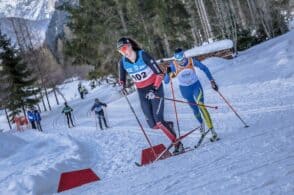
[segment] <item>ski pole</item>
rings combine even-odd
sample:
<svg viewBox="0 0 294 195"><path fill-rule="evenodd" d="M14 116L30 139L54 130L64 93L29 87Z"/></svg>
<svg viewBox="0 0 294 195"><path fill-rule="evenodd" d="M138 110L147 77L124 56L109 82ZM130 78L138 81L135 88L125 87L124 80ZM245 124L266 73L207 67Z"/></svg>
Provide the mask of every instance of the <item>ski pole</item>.
<svg viewBox="0 0 294 195"><path fill-rule="evenodd" d="M174 100L173 103L175 112L177 125L178 130L178 134L180 138L180 128L179 123L177 110L176 106L176 102ZM170 83L172 94L172 98L175 99L174 89L173 85L172 78L170 79Z"/></svg>
<svg viewBox="0 0 294 195"><path fill-rule="evenodd" d="M135 111L130 102L127 96L128 95L123 94L123 95L127 101L128 104L130 108L136 119L138 124L139 124L140 128L144 135L149 145L152 150L152 153L153 151L155 157L157 157L157 154L155 152L150 140L147 135L141 123L138 118L136 113L135 112Z"/></svg>
<svg viewBox="0 0 294 195"><path fill-rule="evenodd" d="M226 98L218 91L217 90L218 93L221 97L226 103L235 114L240 120L244 125L245 129L246 128L250 126L245 123L245 122L239 115L236 111L230 104Z"/></svg>
<svg viewBox="0 0 294 195"><path fill-rule="evenodd" d="M166 100L182 103L185 103L191 105L201 106L209 108L218 109L218 107L216 106L212 106L204 104L198 103L189 102L175 99L169 98L164 97L165 101ZM155 98L159 98L161 97L155 96Z"/></svg>

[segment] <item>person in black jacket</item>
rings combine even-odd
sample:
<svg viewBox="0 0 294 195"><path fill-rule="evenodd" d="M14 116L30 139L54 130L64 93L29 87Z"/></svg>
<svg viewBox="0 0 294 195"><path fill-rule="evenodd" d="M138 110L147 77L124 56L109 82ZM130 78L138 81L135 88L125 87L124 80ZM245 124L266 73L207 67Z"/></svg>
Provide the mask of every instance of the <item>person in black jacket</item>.
<svg viewBox="0 0 294 195"><path fill-rule="evenodd" d="M99 125L101 130L103 130L102 123L102 119L103 119L105 127L108 128L109 128L106 122L106 121L103 109L102 107L105 106L103 107L107 107L107 104L103 103L97 98L96 97L94 105L92 106L91 111L95 111L95 113L97 117L99 120Z"/></svg>
<svg viewBox="0 0 294 195"><path fill-rule="evenodd" d="M148 53L141 49L137 43L131 38L121 37L117 42L117 50L122 56L119 62L119 82L123 88L125 88L126 82L126 78L127 74L131 77L134 82L137 89L142 110L147 120L149 127L155 129L161 129L166 136L174 143L174 153L184 152L184 145L180 142L176 142L177 136L174 130L172 121L168 121L164 120L164 91L162 83L163 78L164 74L156 62L154 58L149 55ZM121 89L122 94L124 94L125 89Z"/></svg>

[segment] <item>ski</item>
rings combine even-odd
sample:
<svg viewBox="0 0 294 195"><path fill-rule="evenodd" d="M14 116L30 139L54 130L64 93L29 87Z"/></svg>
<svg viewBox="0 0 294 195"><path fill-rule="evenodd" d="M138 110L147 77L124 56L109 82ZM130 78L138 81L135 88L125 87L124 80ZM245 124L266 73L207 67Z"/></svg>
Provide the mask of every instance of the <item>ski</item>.
<svg viewBox="0 0 294 195"><path fill-rule="evenodd" d="M171 154L173 155L171 156L175 156L189 152L194 150L196 148L190 147L185 147L183 151L181 152Z"/></svg>
<svg viewBox="0 0 294 195"><path fill-rule="evenodd" d="M176 139L176 141L170 144L165 150L161 152L153 162L160 160L164 155L166 152L170 150L173 146L186 137L201 127L196 127L185 134ZM144 166L141 163L137 162L135 162L135 165L139 167ZM182 152L180 152L176 154L172 154L171 156L175 156L186 152L184 151ZM191 149L189 146L189 149L187 148L189 150Z"/></svg>
<svg viewBox="0 0 294 195"><path fill-rule="evenodd" d="M175 145L181 141L183 139L195 131L199 128L201 127L198 127L194 129L183 135L176 139L176 141L171 143L162 153L158 155L156 159L153 161L156 161L160 159L161 159L161 157Z"/></svg>
<svg viewBox="0 0 294 195"><path fill-rule="evenodd" d="M185 146L184 151L176 153L171 155L172 156L170 157L179 155L195 150L195 148L191 147L186 147ZM136 166L140 167L144 166L142 164L138 162L134 162Z"/></svg>
<svg viewBox="0 0 294 195"><path fill-rule="evenodd" d="M137 162L135 162L135 165L139 167L143 166L142 165L141 163Z"/></svg>

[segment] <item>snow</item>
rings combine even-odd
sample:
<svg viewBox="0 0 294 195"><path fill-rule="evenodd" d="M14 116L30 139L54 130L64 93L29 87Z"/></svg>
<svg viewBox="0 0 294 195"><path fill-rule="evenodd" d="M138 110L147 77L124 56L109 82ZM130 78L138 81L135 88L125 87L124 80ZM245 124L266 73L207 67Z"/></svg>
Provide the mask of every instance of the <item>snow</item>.
<svg viewBox="0 0 294 195"><path fill-rule="evenodd" d="M196 56L197 56L201 55L218 51L227 49L231 49L233 46L233 41L228 39L224 39L226 40L216 41L212 43L207 43L206 45L198 46L200 47L195 47L184 52L187 57Z"/></svg>
<svg viewBox="0 0 294 195"><path fill-rule="evenodd" d="M61 113L62 106L53 105L53 111L42 113L44 133L28 130L22 132L8 131L0 134L0 194L53 194L57 192L59 177L62 172L87 168L91 168L102 180L95 182L67 191L61 194L189 194L294 194L294 188L294 127L293 123L294 107L294 30L286 34L266 42L243 52L235 59L229 60L218 58L210 58L202 62L208 65L220 88L221 93L229 100L241 116L251 127L243 129L243 125L218 95L209 87L209 82L202 72L196 69L204 89L206 104L219 106L218 110L209 110L216 130L222 139L218 142L211 144L207 138L201 147L197 150L151 164L145 167L136 167L133 162L140 161L141 150L148 146L125 99L118 94L117 89L105 84L92 90L88 94L84 100L79 100L77 88L78 79L60 86L60 90L64 92L66 99L73 108L77 127L68 129L64 117ZM170 142L159 130L148 129L140 108L137 93L128 96L153 145L162 143L167 146ZM108 104L106 111L111 128L101 131L96 129L96 122L93 114L89 111L96 97ZM199 125L194 118L191 110L187 105L178 103L177 106L179 114L181 131L183 133ZM171 102L165 101L166 119L176 121ZM199 138L199 131L183 140L185 146L193 146ZM5 118L3 115L0 119L1 128L7 130ZM165 86L166 97L170 97L170 86ZM177 86L175 90L177 99L182 99ZM55 101L51 93L51 102Z"/></svg>
<svg viewBox="0 0 294 195"><path fill-rule="evenodd" d="M233 41L228 39L226 39L222 40L213 42L206 43L201 46L195 47L191 49L186 50L184 53L186 57L192 57L210 53L224 50L229 49L231 49L233 46ZM175 58L171 57L169 58L165 58L158 60L157 59L157 63L161 63L163 61L170 61L174 59Z"/></svg>

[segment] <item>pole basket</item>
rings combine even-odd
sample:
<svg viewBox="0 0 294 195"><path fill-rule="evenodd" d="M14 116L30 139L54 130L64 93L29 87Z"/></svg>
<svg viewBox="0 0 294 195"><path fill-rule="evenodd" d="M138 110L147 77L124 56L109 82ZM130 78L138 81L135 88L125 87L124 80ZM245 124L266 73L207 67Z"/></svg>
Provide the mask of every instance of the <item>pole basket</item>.
<svg viewBox="0 0 294 195"><path fill-rule="evenodd" d="M151 148L147 148L143 150L142 149L141 160L141 165L146 165L151 163L156 160L157 156L159 155L166 150L166 147L162 144L158 144L160 145L156 145ZM169 157L173 155L168 151L166 151L162 156L160 159L161 160Z"/></svg>

